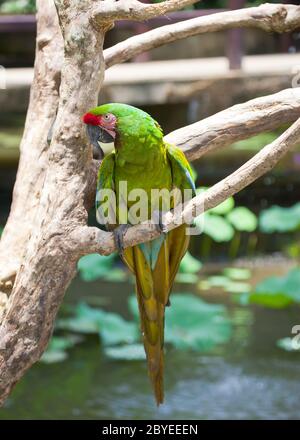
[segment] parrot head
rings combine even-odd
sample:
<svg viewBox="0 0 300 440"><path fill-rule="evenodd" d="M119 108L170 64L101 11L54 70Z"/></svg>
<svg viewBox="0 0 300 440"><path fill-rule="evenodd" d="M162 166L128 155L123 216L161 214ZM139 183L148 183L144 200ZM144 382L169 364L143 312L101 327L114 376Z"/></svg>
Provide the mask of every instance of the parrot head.
<svg viewBox="0 0 300 440"><path fill-rule="evenodd" d="M115 103L101 105L90 110L83 116L83 121L87 126L87 133L92 144L95 148L100 149L100 158L104 158L104 154L98 142L106 143L110 143L114 142L117 149L118 145L123 145L122 139L128 138L133 142L141 136L141 133L151 130L156 137L162 137L163 136L160 128L157 122L147 113L140 109L126 104Z"/></svg>

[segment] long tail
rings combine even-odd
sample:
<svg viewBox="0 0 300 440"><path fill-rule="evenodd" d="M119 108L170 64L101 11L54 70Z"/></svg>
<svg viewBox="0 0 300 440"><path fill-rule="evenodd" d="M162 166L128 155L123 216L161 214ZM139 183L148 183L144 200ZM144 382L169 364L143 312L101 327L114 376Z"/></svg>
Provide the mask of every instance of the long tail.
<svg viewBox="0 0 300 440"><path fill-rule="evenodd" d="M157 405L163 403L164 397L163 375L164 365L164 330L165 308L168 303L170 291L181 259L186 251L188 245L189 237L185 235L185 227L180 227L169 233L165 239L161 238L145 244L126 249L124 253L124 259L129 268L135 273L136 279L136 290L141 320L141 328L147 360L149 374L153 387Z"/></svg>

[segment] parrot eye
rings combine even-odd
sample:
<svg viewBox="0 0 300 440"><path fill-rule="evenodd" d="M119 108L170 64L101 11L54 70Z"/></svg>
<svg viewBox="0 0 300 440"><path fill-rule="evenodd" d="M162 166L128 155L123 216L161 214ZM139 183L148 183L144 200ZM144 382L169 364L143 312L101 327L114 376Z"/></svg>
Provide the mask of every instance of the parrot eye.
<svg viewBox="0 0 300 440"><path fill-rule="evenodd" d="M109 121L113 119L113 115L108 113L109 114L105 114L103 117L105 121Z"/></svg>

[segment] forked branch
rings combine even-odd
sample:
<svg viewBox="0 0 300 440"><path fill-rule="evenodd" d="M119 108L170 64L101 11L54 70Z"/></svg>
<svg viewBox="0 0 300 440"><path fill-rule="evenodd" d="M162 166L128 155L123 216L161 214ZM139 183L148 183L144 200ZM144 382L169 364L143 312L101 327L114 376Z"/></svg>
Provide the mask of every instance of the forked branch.
<svg viewBox="0 0 300 440"><path fill-rule="evenodd" d="M279 4L264 4L258 7L247 8L239 10L221 12L206 16L187 20L182 22L163 26L125 40L104 51L106 66L108 68L116 64L124 62L141 53L174 41L187 38L187 37L210 32L221 31L228 29L246 27L251 28L258 28L270 32L290 32L300 27L300 6Z"/></svg>

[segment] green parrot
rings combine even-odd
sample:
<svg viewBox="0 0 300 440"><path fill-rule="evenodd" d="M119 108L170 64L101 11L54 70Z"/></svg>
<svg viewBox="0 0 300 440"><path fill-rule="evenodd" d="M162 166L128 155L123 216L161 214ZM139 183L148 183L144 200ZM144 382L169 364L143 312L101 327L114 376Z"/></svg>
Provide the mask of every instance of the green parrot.
<svg viewBox="0 0 300 440"><path fill-rule="evenodd" d="M170 209L175 207L179 199L173 195L167 202L165 193L160 199L153 190L164 191L168 189L167 194L175 188L182 194L186 190L190 191L191 197L196 193L191 168L183 152L175 146L168 144L164 141L161 127L149 114L133 106L117 103L112 103L95 107L83 116L83 121L87 126L87 130L91 143L100 149L102 158L103 156L99 143L114 142L115 149L103 159L99 169L97 184L96 209L98 222L105 224L107 230L113 230L118 250L122 259L136 277L136 292L141 322L141 328L150 378L153 386L157 405L162 404L164 397L163 383L164 347L164 323L165 307L169 305L169 296L180 262L187 250L190 236L186 234L186 225L181 225L169 232L165 233L161 215L164 210L165 204L170 203ZM138 212L143 211L144 216L140 215L139 222L158 216L157 222L161 235L152 241L124 249L122 239L128 225L138 223L135 219L131 219L129 214L134 205L134 200L121 194L120 186L126 182L128 195L131 191L142 190L147 197L146 202L139 204ZM115 196L115 204L102 200L99 196L100 190L111 190Z"/></svg>

